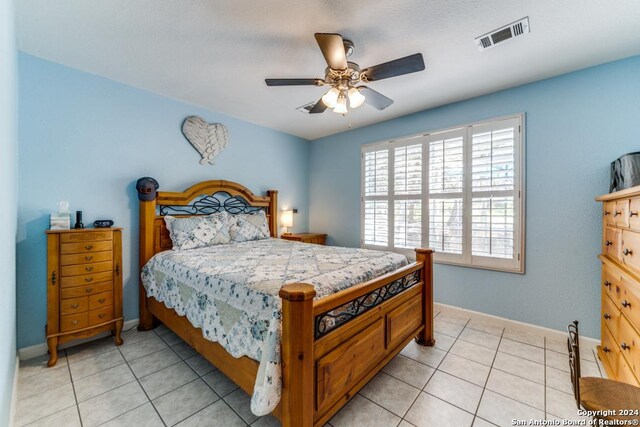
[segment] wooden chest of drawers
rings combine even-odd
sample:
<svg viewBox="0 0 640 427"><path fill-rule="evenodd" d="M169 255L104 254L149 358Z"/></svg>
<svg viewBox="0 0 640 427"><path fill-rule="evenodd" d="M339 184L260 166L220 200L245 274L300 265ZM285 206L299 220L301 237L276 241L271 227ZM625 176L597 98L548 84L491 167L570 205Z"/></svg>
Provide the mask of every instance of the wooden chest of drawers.
<svg viewBox="0 0 640 427"><path fill-rule="evenodd" d="M47 322L46 333L50 356L48 366L54 366L57 361L57 345L76 339L89 337L105 331L111 331L117 345L122 345L121 331L123 326L122 307L122 244L121 229L47 230Z"/></svg>
<svg viewBox="0 0 640 427"><path fill-rule="evenodd" d="M314 244L325 245L326 234L314 233L287 233L280 236L282 239L301 242Z"/></svg>
<svg viewBox="0 0 640 427"><path fill-rule="evenodd" d="M603 202L603 226L602 253L599 257L602 263L601 289L602 293L601 345L597 351L609 378L640 386L640 211L640 186L598 197L597 201Z"/></svg>

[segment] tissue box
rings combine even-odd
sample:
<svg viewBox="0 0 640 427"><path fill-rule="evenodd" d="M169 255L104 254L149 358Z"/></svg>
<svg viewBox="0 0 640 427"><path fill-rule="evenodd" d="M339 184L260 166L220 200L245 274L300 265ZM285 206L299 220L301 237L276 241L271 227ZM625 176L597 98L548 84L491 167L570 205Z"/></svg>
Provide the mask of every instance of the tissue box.
<svg viewBox="0 0 640 427"><path fill-rule="evenodd" d="M50 229L54 230L71 229L70 218L70 214L51 213L50 218Z"/></svg>

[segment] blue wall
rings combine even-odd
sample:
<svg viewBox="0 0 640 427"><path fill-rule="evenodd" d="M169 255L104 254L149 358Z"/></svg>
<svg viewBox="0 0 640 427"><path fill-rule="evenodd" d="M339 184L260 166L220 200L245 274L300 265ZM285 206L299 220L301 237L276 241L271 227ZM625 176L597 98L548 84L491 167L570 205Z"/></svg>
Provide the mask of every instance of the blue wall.
<svg viewBox="0 0 640 427"><path fill-rule="evenodd" d="M85 224L91 224L95 219L107 218L124 228L123 254L124 258L124 315L127 320L138 318L138 205L134 183L140 176L153 176L159 181L162 190L180 191L197 182L209 179L225 179L242 183L259 195L271 188L279 190L279 205L298 208L294 230L306 230L308 223L308 170L309 141L255 125L238 119L173 100L20 53L19 58L20 105L19 114L20 148L20 179L18 247L18 347L24 347L44 342L44 326L46 322L46 251L44 231L48 228L48 216L59 200L68 200L72 211L83 210ZM230 134L229 144L217 158L214 166L199 165L200 156L181 135L180 128L183 118L194 113L212 122L221 122L228 127Z"/></svg>
<svg viewBox="0 0 640 427"><path fill-rule="evenodd" d="M640 117L640 57L634 57L430 110L317 140L311 142L310 201L310 230L330 234L329 244L359 247L360 217L360 148L363 144L520 112L526 112L526 275L521 275L442 265L435 266L435 299L440 302L556 329L562 329L575 317L583 322L583 334L599 337L599 266L596 257L600 249L601 228L600 207L593 198L608 191L608 164L623 153L640 150L637 124Z"/></svg>
<svg viewBox="0 0 640 427"><path fill-rule="evenodd" d="M1 1L0 6L0 199L3 203L0 213L0 281L0 425L8 425L16 357L16 244L18 191L17 182L17 84L16 53L14 29L13 1Z"/></svg>

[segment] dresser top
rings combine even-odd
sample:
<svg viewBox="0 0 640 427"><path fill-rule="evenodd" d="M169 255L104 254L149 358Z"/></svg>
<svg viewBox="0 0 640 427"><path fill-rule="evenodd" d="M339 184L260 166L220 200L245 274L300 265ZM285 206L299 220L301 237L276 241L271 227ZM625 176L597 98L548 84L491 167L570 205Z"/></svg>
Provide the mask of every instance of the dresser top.
<svg viewBox="0 0 640 427"><path fill-rule="evenodd" d="M119 227L106 227L104 228L94 228L72 229L63 229L49 230L45 230L45 233L49 234L70 233L94 232L100 232L118 230L123 230Z"/></svg>
<svg viewBox="0 0 640 427"><path fill-rule="evenodd" d="M602 195L598 197L596 197L596 201L600 202L605 201L615 200L620 198L636 196L640 195L640 186L635 186L627 189L607 194Z"/></svg>

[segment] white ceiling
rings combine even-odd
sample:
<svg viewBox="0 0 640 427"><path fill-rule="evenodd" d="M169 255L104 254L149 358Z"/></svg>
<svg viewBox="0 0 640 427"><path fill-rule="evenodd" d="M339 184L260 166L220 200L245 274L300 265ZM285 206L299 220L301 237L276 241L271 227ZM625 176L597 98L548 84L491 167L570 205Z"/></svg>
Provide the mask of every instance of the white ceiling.
<svg viewBox="0 0 640 427"><path fill-rule="evenodd" d="M19 49L33 55L309 139L313 139L441 105L625 57L640 54L640 0L398 0L302 1L270 0L18 0L17 4ZM315 87L267 87L263 79L285 77L323 77L326 64L313 36L314 32L336 32L355 42L355 51L350 59L364 68L421 51L425 58L426 71L368 84L372 88L395 100L392 106L382 112L365 105L343 117L328 110L325 114L305 115L294 108L318 99L326 89ZM480 53L474 44L473 38L528 15L532 33Z"/></svg>

